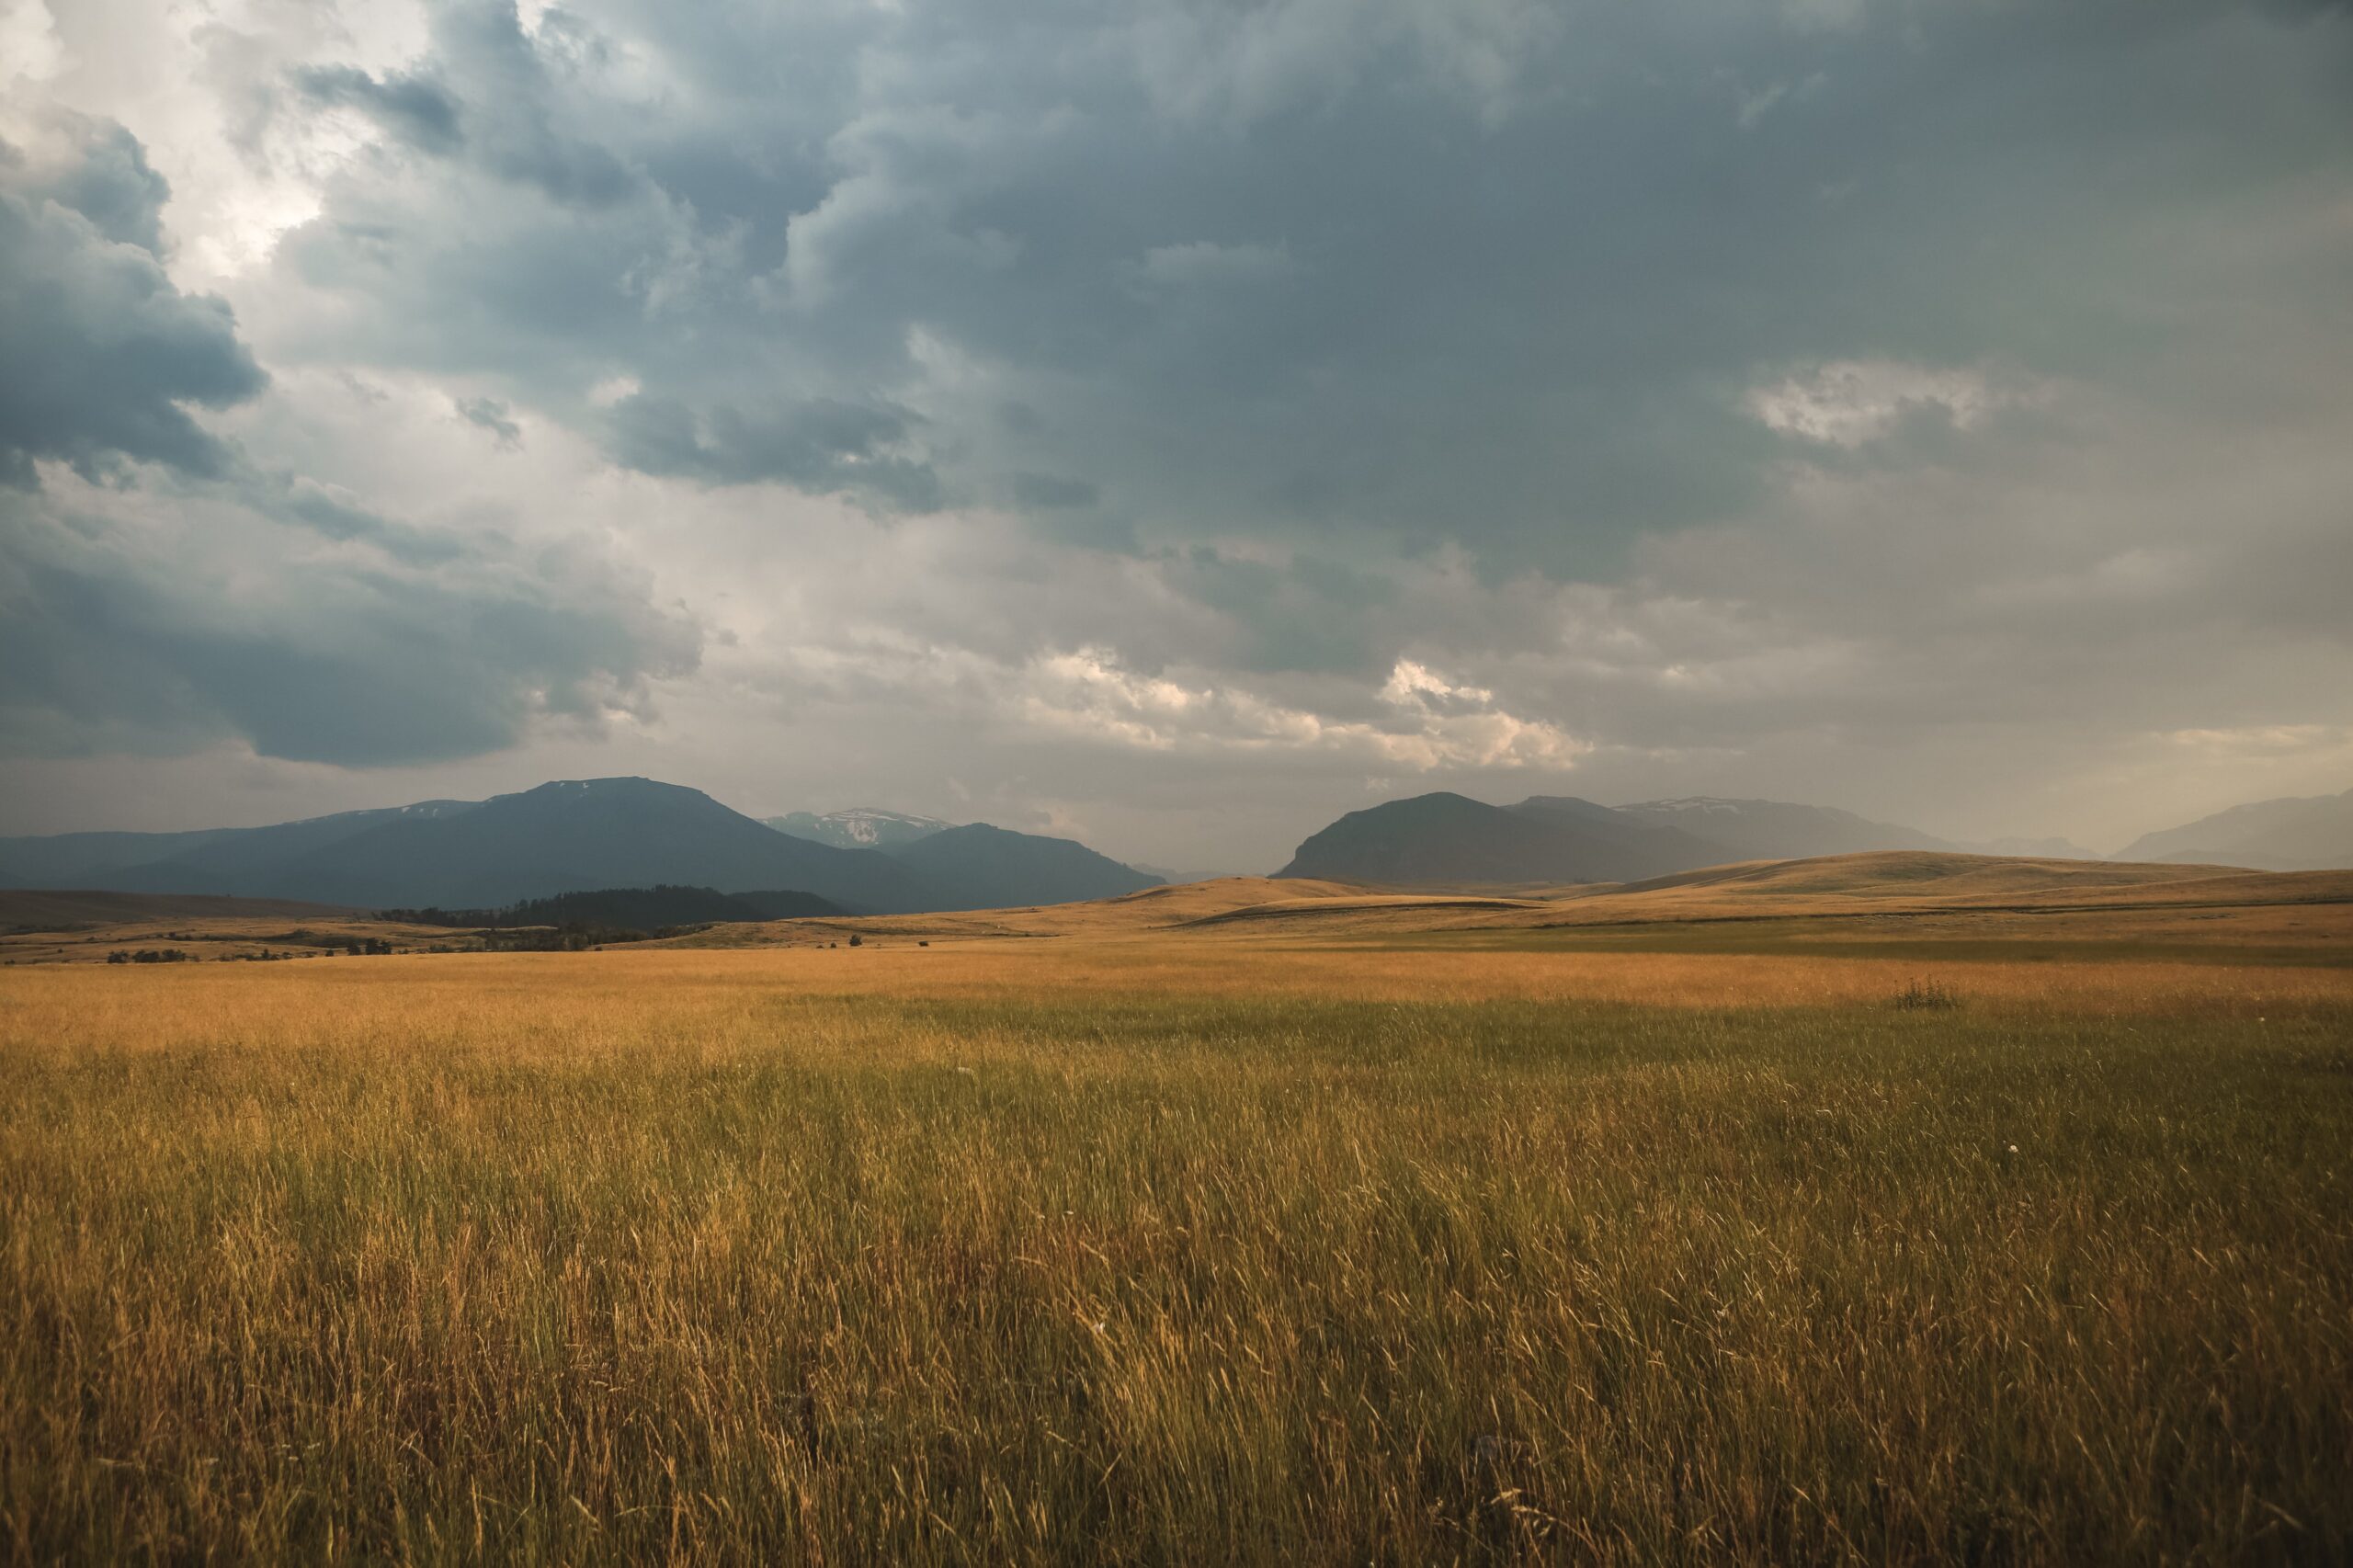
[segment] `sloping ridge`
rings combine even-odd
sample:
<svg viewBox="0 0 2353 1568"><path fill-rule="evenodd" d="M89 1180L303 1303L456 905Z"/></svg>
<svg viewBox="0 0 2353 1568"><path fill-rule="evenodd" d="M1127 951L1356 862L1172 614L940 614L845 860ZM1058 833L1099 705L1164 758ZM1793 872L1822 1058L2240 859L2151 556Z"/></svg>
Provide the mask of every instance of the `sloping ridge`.
<svg viewBox="0 0 2353 1568"><path fill-rule="evenodd" d="M1721 849L1670 826L1654 827L1573 797L1537 797L1506 809L1444 791L1392 801L1345 815L1302 842L1279 877L1351 881L1393 888L1449 884L1523 884L1621 881L1724 858Z"/></svg>
<svg viewBox="0 0 2353 1568"><path fill-rule="evenodd" d="M1148 890L1160 884L1159 879L1139 872L1074 840L1017 833L983 823L940 830L882 851L920 877L928 891L930 909L948 911L1082 903Z"/></svg>
<svg viewBox="0 0 2353 1568"><path fill-rule="evenodd" d="M2340 795L2272 800L2237 806L2176 828L2143 835L2120 853L2120 859L2202 862L2219 861L2272 870L2353 869L2353 790Z"/></svg>
<svg viewBox="0 0 2353 1568"><path fill-rule="evenodd" d="M919 879L888 857L870 850L843 850L779 834L691 789L641 778L553 782L487 801L473 811L442 818L398 820L294 860L281 868L281 880L339 900L379 906L430 903L489 908L555 893L670 883L708 887L728 893L790 888L850 908L886 912L921 906L926 892Z"/></svg>
<svg viewBox="0 0 2353 1568"><path fill-rule="evenodd" d="M1075 842L978 825L948 829L886 848L845 848L774 830L691 789L635 777L553 782L482 802L438 801L255 828L165 835L96 834L0 841L0 884L143 893L257 897L369 908L494 908L558 894L669 885L710 888L724 894L799 892L847 910L874 914L1088 901L1151 887L1158 881Z"/></svg>
<svg viewBox="0 0 2353 1568"><path fill-rule="evenodd" d="M554 782L483 802L440 801L317 818L265 828L152 837L166 856L139 864L132 852L152 835L102 835L97 848L116 862L90 877L59 881L113 892L255 897L358 907L494 908L560 893L666 884L697 885L732 893L790 889L849 908L883 911L920 907L928 894L918 876L877 851L837 849L777 833L692 790L639 778Z"/></svg>
<svg viewBox="0 0 2353 1568"><path fill-rule="evenodd" d="M155 894L99 890L0 890L0 931L60 931L85 926L108 926L153 920L260 918L335 919L355 912L341 906L290 900L233 898L197 894Z"/></svg>
<svg viewBox="0 0 2353 1568"><path fill-rule="evenodd" d="M1721 849L1711 860L1784 860L1890 850L1962 851L1963 846L1909 827L1870 820L1841 809L1773 801L1700 796L1636 802L1616 808L1618 813L1658 825L1678 827Z"/></svg>
<svg viewBox="0 0 2353 1568"><path fill-rule="evenodd" d="M315 894L277 881L279 869L385 828L442 821L481 809L481 801L432 801L399 807L358 811L222 834L199 846L157 862L121 868L105 885L157 892L260 893L270 896L310 898Z"/></svg>

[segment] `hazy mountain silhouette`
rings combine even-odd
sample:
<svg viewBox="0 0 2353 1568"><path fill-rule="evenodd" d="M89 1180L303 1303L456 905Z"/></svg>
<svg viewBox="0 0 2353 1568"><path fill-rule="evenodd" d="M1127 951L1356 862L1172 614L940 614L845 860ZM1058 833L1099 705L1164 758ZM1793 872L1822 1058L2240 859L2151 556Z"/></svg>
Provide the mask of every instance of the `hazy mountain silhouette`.
<svg viewBox="0 0 2353 1568"><path fill-rule="evenodd" d="M1495 807L1452 792L1438 792L1390 802L1345 815L1302 844L1290 863L1276 875L1381 884L1614 881L1639 880L1732 858L1670 827L1657 827L1571 797L1539 797L1511 808Z"/></svg>
<svg viewBox="0 0 2353 1568"><path fill-rule="evenodd" d="M1961 850L1960 845L1912 828L1873 821L1840 809L1761 800L1688 797L1631 803L1615 809L1619 812L1663 826L1672 826L1722 847L1719 860L1780 859L1896 849Z"/></svg>
<svg viewBox="0 0 2353 1568"><path fill-rule="evenodd" d="M281 869L289 882L327 901L381 905L429 903L487 908L565 892L671 883L712 887L724 893L781 888L809 892L847 907L887 913L923 908L926 891L904 869L872 850L841 850L778 834L694 790L640 778L551 782L453 814L399 819L290 860Z"/></svg>
<svg viewBox="0 0 2353 1568"><path fill-rule="evenodd" d="M1387 884L1640 881L1725 863L1891 850L1973 851L1978 848L1833 808L1767 801L1694 797L1610 807L1574 797L1539 796L1500 808L1450 793L1437 792L1349 813L1304 842L1280 875ZM2095 858L2062 842L2039 846L2037 853Z"/></svg>
<svg viewBox="0 0 2353 1568"><path fill-rule="evenodd" d="M2118 853L2116 859L2234 865L2269 870L2328 869L2353 867L2353 790L2335 796L2277 799L2237 806L2177 827L2146 835Z"/></svg>
<svg viewBox="0 0 2353 1568"><path fill-rule="evenodd" d="M938 901L928 907L944 910L977 909L1069 903L1111 897L1161 885L1163 881L1105 857L1076 841L1015 832L982 824L943 829L911 842L892 846L884 852L917 874Z"/></svg>
<svg viewBox="0 0 2353 1568"><path fill-rule="evenodd" d="M119 869L115 879L93 885L147 892L210 892L263 890L248 896L294 897L310 895L281 892L277 878L281 869L383 828L405 823L430 823L480 809L483 802L436 801L400 807L355 812L225 834L160 862Z"/></svg>
<svg viewBox="0 0 2353 1568"><path fill-rule="evenodd" d="M876 848L842 848L772 829L691 789L638 778L555 782L482 802L434 801L257 828L163 835L85 834L0 841L0 885L298 900L372 908L495 909L564 893L674 885L763 897L791 913L816 913L790 903L805 894L856 913L892 913L1000 906L1105 897L1154 882L1073 842L983 828L948 830L956 837L917 867ZM893 847L915 850L928 837Z"/></svg>
<svg viewBox="0 0 2353 1568"><path fill-rule="evenodd" d="M23 886L31 873L49 885L122 891L290 898L361 906L494 908L563 892L665 883L709 886L728 893L788 889L861 910L895 913L926 906L928 895L915 876L878 852L840 850L777 833L695 790L640 778L556 782L478 803L442 801L204 835L84 835L98 855L74 865L76 845L51 840L0 841L0 874ZM136 858L141 838L155 852L144 861Z"/></svg>
<svg viewBox="0 0 2353 1568"><path fill-rule="evenodd" d="M150 864L249 830L218 829L166 833L95 831L40 836L0 838L0 888L99 888L97 879L110 871Z"/></svg>
<svg viewBox="0 0 2353 1568"><path fill-rule="evenodd" d="M1675 822L1652 819L1574 797L1532 796L1505 809L1516 814L1541 822L1560 832L1574 835L1578 845L1576 864L1595 867L1594 874L1578 877L1578 881L1614 881L1635 880L1742 858L1712 838L1698 834ZM1601 867L1617 868L1604 875Z"/></svg>
<svg viewBox="0 0 2353 1568"><path fill-rule="evenodd" d="M2090 860L2108 858L2065 837L2033 837L2007 835L1988 840L1961 842L1958 846L1965 852L2007 858Z"/></svg>
<svg viewBox="0 0 2353 1568"><path fill-rule="evenodd" d="M99 832L0 840L0 886L75 887L95 890L205 893L218 892L222 882L262 876L298 855L360 835L381 824L413 816L438 816L473 809L479 802L435 801L400 807L355 811L258 828L165 833Z"/></svg>

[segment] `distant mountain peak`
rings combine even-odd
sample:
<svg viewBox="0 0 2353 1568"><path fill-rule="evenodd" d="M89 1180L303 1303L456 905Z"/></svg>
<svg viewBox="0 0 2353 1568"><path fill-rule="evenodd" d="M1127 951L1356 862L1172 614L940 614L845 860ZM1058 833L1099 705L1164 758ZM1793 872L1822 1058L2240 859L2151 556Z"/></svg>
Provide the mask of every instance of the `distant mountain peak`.
<svg viewBox="0 0 2353 1568"><path fill-rule="evenodd" d="M870 807L855 807L822 813L799 812L761 819L766 826L790 835L847 848L881 848L915 842L954 825L940 819Z"/></svg>
<svg viewBox="0 0 2353 1568"><path fill-rule="evenodd" d="M592 778L548 781L507 798L597 794L609 795L662 793L676 796L699 796L708 798L703 791L686 786L667 783L641 776L613 776Z"/></svg>
<svg viewBox="0 0 2353 1568"><path fill-rule="evenodd" d="M1348 813L1305 840L1279 876L1394 885L1454 883L1519 884L1630 881L1729 858L1671 827L1662 827L1573 797L1535 797L1511 807L1497 807L1447 790L1395 801Z"/></svg>

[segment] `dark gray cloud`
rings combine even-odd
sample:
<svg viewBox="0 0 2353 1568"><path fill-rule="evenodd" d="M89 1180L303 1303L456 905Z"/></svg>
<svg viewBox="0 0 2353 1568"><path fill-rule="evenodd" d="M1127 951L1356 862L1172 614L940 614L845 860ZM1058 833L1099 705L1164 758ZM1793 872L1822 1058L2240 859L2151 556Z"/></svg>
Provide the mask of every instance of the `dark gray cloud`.
<svg viewBox="0 0 2353 1568"><path fill-rule="evenodd" d="M1410 550L1454 540L1500 572L1614 573L1639 535L1743 516L1768 492L1784 446L1742 406L1745 384L1779 365L1868 357L1965 366L1995 353L2040 376L2161 377L2210 350L2217 325L2169 309L2212 278L2215 258L2150 242L2191 192L2283 215L2353 157L2353 44L2340 17L2181 4L1990 9L1953 4L1783 12L1768 6L1371 8L1363 16L1279 6L1225 33L1204 14L1157 26L1017 7L980 23L937 6L824 25L676 19L620 4L573 9L534 38L502 6L441 7L427 65L466 116L502 114L503 141L455 153L494 180L535 179L551 202L477 228L451 179L351 189L287 253L318 288L368 290L412 336L350 347L443 368L494 361L519 398L585 418L586 359L628 368L648 399L613 454L649 472L837 486L829 464L738 449L716 426L791 435L813 399L870 406L876 389L927 417L882 501L1003 494L1029 510L1108 502L1157 538L1235 530ZM858 84L794 97L743 68L755 58L795 76L826 57ZM618 62L636 51L666 85L654 100ZM606 175L518 176L585 157ZM1011 401L1036 415L1021 433L996 415ZM681 436L680 403L714 428Z"/></svg>
<svg viewBox="0 0 2353 1568"><path fill-rule="evenodd" d="M292 85L313 105L353 108L364 112L401 142L430 153L445 153L456 151L463 142L455 99L438 84L421 77L394 74L380 79L349 65L304 67L292 74Z"/></svg>
<svg viewBox="0 0 2353 1568"><path fill-rule="evenodd" d="M160 257L165 252L159 214L169 195L168 183L150 166L142 147L120 124L56 108L41 116L38 129L63 142L63 148L37 161L25 151L0 142L0 185L29 201L50 200L85 218L98 235L112 243L136 246Z"/></svg>
<svg viewBox="0 0 2353 1568"><path fill-rule="evenodd" d="M1095 506L1101 499L1100 487L1089 482L1063 476L1020 471L1009 475L1009 496L1016 506L1031 511L1048 511Z"/></svg>
<svg viewBox="0 0 2353 1568"><path fill-rule="evenodd" d="M939 483L928 465L893 454L909 435L909 419L902 410L853 405L822 398L767 415L754 415L724 403L699 416L679 400L637 392L620 400L609 415L607 446L616 460L644 473L687 477L704 483L736 484L781 480L814 494L843 494L875 498L904 511L936 510L941 503Z"/></svg>
<svg viewBox="0 0 2353 1568"><path fill-rule="evenodd" d="M36 153L9 148L0 168L0 462L13 487L0 491L0 753L20 756L186 749L233 737L265 756L359 767L460 758L512 745L538 723L597 729L612 714L649 712L648 681L691 672L699 656L700 631L689 617L648 603L646 585L576 547L529 551L496 534L461 535L396 519L296 472L255 464L192 417L186 405L222 409L259 397L267 383L222 301L182 293L166 276L159 210L168 190L121 127L66 117ZM64 461L89 490L43 485L33 460ZM496 403L474 399L468 418L512 434Z"/></svg>
<svg viewBox="0 0 2353 1568"><path fill-rule="evenodd" d="M219 409L252 398L267 379L238 336L230 307L219 298L182 294L165 270L157 216L167 188L119 126L98 127L76 117L55 123L69 149L43 165L0 142L0 481L31 483L34 459L59 460L92 475L124 459L158 462L195 474L221 473L232 460L225 447L189 416L188 404Z"/></svg>
<svg viewBox="0 0 2353 1568"><path fill-rule="evenodd" d="M113 523L24 494L0 499L10 539L0 563L0 748L16 755L74 755L96 749L183 750L233 737L264 756L358 767L442 761L505 748L550 719L595 728L612 713L644 710L647 679L690 672L700 642L692 622L646 605L642 586L577 556L512 557L479 549L432 562L302 560L286 536L244 522L240 551L225 561L196 541ZM263 552L275 548L299 558L273 565Z"/></svg>
<svg viewBox="0 0 2353 1568"><path fill-rule="evenodd" d="M522 434L520 426L512 416L512 410L505 401L488 397L478 396L457 399L454 405L459 415L467 422L491 433L502 448L513 449L520 445Z"/></svg>
<svg viewBox="0 0 2353 1568"><path fill-rule="evenodd" d="M471 444L393 465L363 419L158 377L145 398L253 517L438 602L582 603L589 620L531 655L491 616L478 637L547 672L645 691L689 660L659 631L606 636L654 595L592 574L532 598L469 530L597 539L720 631L695 690L708 734L838 758L875 794L922 760L871 738L893 722L972 759L957 788L1174 814L1188 791L1312 802L1351 789L1522 779L1631 793L1785 790L1960 831L2040 771L2094 778L2173 733L2346 725L2349 636L2325 587L2345 551L2341 436L2353 412L2353 19L2342 6L2118 0L2045 7L1938 0L1181 4L1127 13L1051 4L679 7L652 0L436 0L413 37L345 17L211 31L203 85L253 128L211 189L263 178L301 221L224 271L250 341L281 379L361 374ZM160 258L159 186L133 142L93 132L74 166L88 195L20 199ZM184 410L227 406L248 466ZM245 208L210 208L216 253ZM467 734L511 733L493 699ZM2081 818L1983 828L2093 831Z"/></svg>

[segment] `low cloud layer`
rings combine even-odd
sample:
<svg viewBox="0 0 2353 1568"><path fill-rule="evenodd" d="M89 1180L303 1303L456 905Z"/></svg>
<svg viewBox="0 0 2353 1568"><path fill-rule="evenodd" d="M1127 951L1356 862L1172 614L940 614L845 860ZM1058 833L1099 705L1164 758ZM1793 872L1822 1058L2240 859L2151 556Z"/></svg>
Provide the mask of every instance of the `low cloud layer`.
<svg viewBox="0 0 2353 1568"><path fill-rule="evenodd" d="M2353 658L2335 583L2352 579L2353 19L2336 5L1608 5L1316 0L1097 16L1049 6L701 9L631 1L330 5L200 16L152 0L16 1L15 117L0 126L0 348L39 371L0 395L7 793L21 828L160 793L234 817L256 778L322 807L564 772L652 771L762 810L872 803L1078 830L1158 862L1267 863L1324 817L1386 791L1771 794L1848 806L1956 834L2067 833L2103 844L2249 795L2343 787Z"/></svg>

